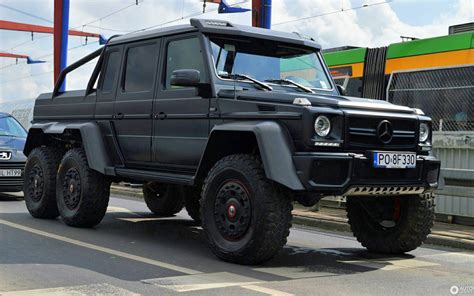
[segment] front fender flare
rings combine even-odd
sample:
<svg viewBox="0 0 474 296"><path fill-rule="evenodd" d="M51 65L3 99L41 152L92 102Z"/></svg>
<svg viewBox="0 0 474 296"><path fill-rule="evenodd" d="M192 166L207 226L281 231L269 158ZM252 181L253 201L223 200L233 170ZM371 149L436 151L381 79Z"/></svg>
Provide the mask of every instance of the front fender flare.
<svg viewBox="0 0 474 296"><path fill-rule="evenodd" d="M243 122L239 122L225 123L214 127L211 132L205 152L206 153L208 149L214 133L221 132L249 132L254 134L257 141L258 147L265 171L266 177L287 187L293 190L304 190L305 188L297 176L292 157L294 149L289 133L281 124L273 121L247 121Z"/></svg>

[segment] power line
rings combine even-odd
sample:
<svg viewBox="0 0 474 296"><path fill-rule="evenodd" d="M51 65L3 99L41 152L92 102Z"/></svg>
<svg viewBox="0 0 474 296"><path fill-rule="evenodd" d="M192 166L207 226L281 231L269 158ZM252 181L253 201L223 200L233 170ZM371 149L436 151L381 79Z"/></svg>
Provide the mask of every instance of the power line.
<svg viewBox="0 0 474 296"><path fill-rule="evenodd" d="M49 23L53 23L54 22L50 20L30 13L23 10L18 9L7 5L1 4L0 5L0 6L5 8L22 14L31 17L44 21Z"/></svg>
<svg viewBox="0 0 474 296"><path fill-rule="evenodd" d="M71 29L77 29L82 27L89 26L101 29L101 27L97 26L91 26L90 24L97 22L97 21L105 19L130 7L138 5L138 4L143 2L146 0L137 0L139 1L134 0L133 3L100 17L78 26L70 28ZM12 7L1 4L0 5L1 6L16 11L20 13L46 21L50 23L54 23L51 20L33 15L29 13ZM36 40L31 40L29 39L14 46L6 50L2 50L8 52L14 49L22 46L32 41L36 41L38 39L48 38L53 36L51 34L47 34L47 35L39 37L36 38ZM116 31L113 29L106 29L109 31ZM119 32L124 32L122 31L116 30Z"/></svg>
<svg viewBox="0 0 474 296"><path fill-rule="evenodd" d="M137 0L139 1L134 1L134 3L121 8L108 14L101 17L97 18L78 27L87 26L100 20L106 19L107 18L113 15L129 8L129 7L136 6L140 3L141 3L146 0Z"/></svg>
<svg viewBox="0 0 474 296"><path fill-rule="evenodd" d="M71 51L76 49L79 48L89 45L98 43L100 41L94 41L96 42L92 42L85 44L78 45L67 49L69 50L67 51ZM24 64L26 64L26 62L19 62L21 63L16 63L7 65L0 68L0 70L13 66ZM54 53L50 53L48 54L36 57L33 59L42 59L46 57L52 56L53 54ZM50 60L45 60L48 61L52 61Z"/></svg>
<svg viewBox="0 0 474 296"><path fill-rule="evenodd" d="M193 17L193 16L197 16L206 14L212 12L218 11L218 9L211 9L213 10L208 10L203 13L204 12L199 12L187 15L183 17L168 21L155 25L147 27L137 30L128 33L125 35L129 34L143 31L151 29L168 24L178 21ZM245 0L243 1L237 2L229 6L233 6L248 2L249 1Z"/></svg>
<svg viewBox="0 0 474 296"><path fill-rule="evenodd" d="M53 73L55 71L45 71L47 72L43 72L32 75L28 75L21 77L9 80L4 81L0 81L0 84L11 82L12 82L29 78L33 77L40 76L47 74ZM95 65L94 61L90 61L82 66L83 67L87 65L89 66L94 65Z"/></svg>
<svg viewBox="0 0 474 296"><path fill-rule="evenodd" d="M387 4L393 1L394 0L386 0L388 1L374 3L370 4L365 4L361 6L354 7L347 9L343 9L335 11L310 16L291 20L273 24L273 26L276 26L305 20L329 15L351 11L360 9L372 6Z"/></svg>

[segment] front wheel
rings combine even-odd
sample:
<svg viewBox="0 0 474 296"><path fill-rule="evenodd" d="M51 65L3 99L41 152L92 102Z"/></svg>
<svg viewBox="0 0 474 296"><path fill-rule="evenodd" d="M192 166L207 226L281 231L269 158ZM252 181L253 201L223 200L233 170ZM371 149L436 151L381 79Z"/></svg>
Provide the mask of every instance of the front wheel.
<svg viewBox="0 0 474 296"><path fill-rule="evenodd" d="M202 195L201 208L202 225L212 252L218 257L226 261L242 264L257 264L270 259L279 252L286 242L291 224L291 212L292 208L290 199L280 186L267 179L259 159L251 155L238 154L228 156L218 161L210 171L205 181Z"/></svg>
<svg viewBox="0 0 474 296"><path fill-rule="evenodd" d="M379 197L356 197L348 198L346 206L347 210L348 221L351 227L353 234L362 245L372 252L390 254L399 254L411 251L420 246L427 237L430 232L434 222L434 196L431 192L426 194L405 196Z"/></svg>

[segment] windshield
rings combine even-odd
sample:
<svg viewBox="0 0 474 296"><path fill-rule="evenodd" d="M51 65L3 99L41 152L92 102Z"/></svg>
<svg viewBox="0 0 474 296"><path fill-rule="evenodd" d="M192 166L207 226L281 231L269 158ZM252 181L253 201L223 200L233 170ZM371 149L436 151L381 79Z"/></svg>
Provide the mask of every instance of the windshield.
<svg viewBox="0 0 474 296"><path fill-rule="evenodd" d="M17 137L26 138L27 134L23 127L13 118L11 117L2 117L4 118L0 118L0 136L6 136Z"/></svg>
<svg viewBox="0 0 474 296"><path fill-rule="evenodd" d="M227 37L211 37L210 38L215 66L219 76L227 78L233 74L241 74L246 75L261 81L274 81L284 79L290 80L304 86L311 88L327 90L332 89L331 84L327 76L317 51L305 48L282 44L277 42L259 39L239 39ZM287 83L285 86L295 87Z"/></svg>

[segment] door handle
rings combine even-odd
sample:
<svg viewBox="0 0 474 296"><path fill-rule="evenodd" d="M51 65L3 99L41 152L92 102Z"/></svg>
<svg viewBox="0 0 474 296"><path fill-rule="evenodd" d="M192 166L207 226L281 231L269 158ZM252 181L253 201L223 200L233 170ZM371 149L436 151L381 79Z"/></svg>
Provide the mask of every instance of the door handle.
<svg viewBox="0 0 474 296"><path fill-rule="evenodd" d="M124 118L124 114L122 113L118 113L117 115L116 113L116 118L120 120Z"/></svg>
<svg viewBox="0 0 474 296"><path fill-rule="evenodd" d="M154 118L157 119L162 120L167 118L167 114L163 112L159 112L161 113L155 114Z"/></svg>

